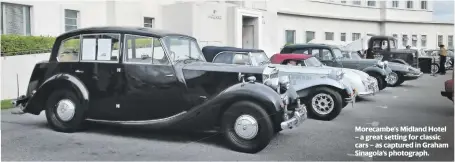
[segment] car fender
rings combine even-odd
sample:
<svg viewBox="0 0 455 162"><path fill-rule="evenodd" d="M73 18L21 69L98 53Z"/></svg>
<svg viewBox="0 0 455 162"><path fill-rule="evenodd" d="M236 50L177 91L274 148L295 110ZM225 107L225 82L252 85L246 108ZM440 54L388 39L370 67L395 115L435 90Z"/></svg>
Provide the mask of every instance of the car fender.
<svg viewBox="0 0 455 162"><path fill-rule="evenodd" d="M408 63L402 59L393 59L389 61L391 62L400 63L401 64L408 65Z"/></svg>
<svg viewBox="0 0 455 162"><path fill-rule="evenodd" d="M85 109L87 109L87 105L89 100L89 92L86 86L81 80L76 77L69 74L61 73L50 77L46 80L36 89L36 93L30 96L30 98L24 110L28 112L36 115L40 113L44 109L45 105L45 98L49 96L57 88L71 88L75 91L77 96L82 100L82 104Z"/></svg>
<svg viewBox="0 0 455 162"><path fill-rule="evenodd" d="M375 66L372 66L368 67L362 70L363 71L369 74L370 73L377 73L385 77L387 74L385 70L381 68Z"/></svg>
<svg viewBox="0 0 455 162"><path fill-rule="evenodd" d="M324 78L317 79L300 81L293 84L294 89L296 90L298 95L300 98L307 97L313 88L318 87L324 86L333 88L338 91L344 90L346 87L347 86L342 83L333 79L328 78L326 77L322 77Z"/></svg>

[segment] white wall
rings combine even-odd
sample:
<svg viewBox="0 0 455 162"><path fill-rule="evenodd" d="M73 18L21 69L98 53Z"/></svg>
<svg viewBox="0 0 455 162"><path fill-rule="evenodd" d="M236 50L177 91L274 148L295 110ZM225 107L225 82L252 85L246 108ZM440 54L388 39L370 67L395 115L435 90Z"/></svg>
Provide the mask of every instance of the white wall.
<svg viewBox="0 0 455 162"><path fill-rule="evenodd" d="M306 38L305 31L315 31L315 39L320 39L325 40L325 32L334 32L334 41L340 41L341 33L346 33L346 41L352 41L352 33L361 33L361 36L365 36L367 34L379 34L380 30L379 23L374 22L358 21L340 20L332 19L326 19L310 17L289 15L283 14L279 14L277 24L281 24L278 31L279 38L277 43L283 46L285 43L285 30L296 30L296 43L305 43Z"/></svg>
<svg viewBox="0 0 455 162"><path fill-rule="evenodd" d="M49 60L50 54L46 53L44 54L21 55L15 56L11 56L1 57L0 61L1 67L1 99L12 99L17 97L18 92L16 87L19 87L19 95L25 95L31 75L33 70L36 63L45 60ZM18 80L19 84L16 84Z"/></svg>
<svg viewBox="0 0 455 162"><path fill-rule="evenodd" d="M417 47L421 49L421 35L427 35L427 46L426 48L434 49L438 48L437 41L437 35L443 35L443 42L446 46L447 48L448 40L448 35L454 35L454 27L453 25L435 24L419 24L399 23L387 23L385 24L386 28L386 31L387 35L392 36L392 34L398 34L398 42L400 46L402 43L402 39L401 39L403 34L407 34L409 39L407 44L411 45L411 35L418 35Z"/></svg>
<svg viewBox="0 0 455 162"><path fill-rule="evenodd" d="M80 27L96 26L103 25L107 23L106 15L107 13L106 6L106 2L100 1L91 1L89 2L83 1L30 1L6 0L1 1L10 3L27 5L31 6L31 29L32 35L45 35L56 36L64 32L65 32L64 21L64 9L78 10L80 13Z"/></svg>

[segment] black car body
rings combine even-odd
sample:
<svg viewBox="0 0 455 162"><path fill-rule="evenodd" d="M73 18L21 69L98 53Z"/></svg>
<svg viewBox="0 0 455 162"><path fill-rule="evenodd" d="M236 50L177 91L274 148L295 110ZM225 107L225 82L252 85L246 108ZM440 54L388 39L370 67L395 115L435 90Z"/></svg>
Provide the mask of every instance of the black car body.
<svg viewBox="0 0 455 162"><path fill-rule="evenodd" d="M263 50L259 49L247 49L224 46L225 47L217 46L205 46L202 51L207 61L219 64L232 64L249 65L253 67L268 66L272 65L278 68L279 72L278 76L288 76L292 79L290 84L294 86L299 98L306 104L307 110L310 116L316 119L325 120L331 120L337 117L343 108L349 103L355 103L355 94L350 86L344 84L341 80L343 75L340 76L338 81L337 77L332 77L324 71L320 73L316 73L313 69L314 67L288 66L289 65L270 64L270 60ZM332 104L321 105L315 106L321 102L321 97L318 96L326 96L328 100L330 100Z"/></svg>
<svg viewBox="0 0 455 162"><path fill-rule="evenodd" d="M411 49L398 49L397 45L397 41L394 37L388 36L372 36L368 41L368 46L366 55L369 60L368 56L372 56L374 58L382 59L382 61L396 62L397 63L406 64L410 65L414 67L418 67L418 51Z"/></svg>
<svg viewBox="0 0 455 162"><path fill-rule="evenodd" d="M33 71L26 94L14 101L15 105L21 107L24 112L38 115L44 109L50 126L56 131L71 132L78 130L84 120L127 125L146 125L151 128L202 130L217 128L224 134L230 146L237 151L255 153L266 147L275 133L285 129L291 129L299 125L306 117L305 107L296 97L286 78L278 78L276 67L255 67L236 65L216 65L206 62L195 38L185 35L145 28L121 27L94 27L74 30L58 36L53 47L49 61L37 63ZM253 134L243 131L246 129L257 133Z"/></svg>
<svg viewBox="0 0 455 162"><path fill-rule="evenodd" d="M294 44L285 46L280 52L280 54L305 54L312 55L317 58L323 63L328 66L355 69L363 71L376 79L378 82L379 89L381 90L387 87L387 83L390 82L390 75L392 71L387 65L382 62L378 60L370 60L364 59L358 60L346 59L342 59L342 51L339 47L331 45L319 44Z"/></svg>

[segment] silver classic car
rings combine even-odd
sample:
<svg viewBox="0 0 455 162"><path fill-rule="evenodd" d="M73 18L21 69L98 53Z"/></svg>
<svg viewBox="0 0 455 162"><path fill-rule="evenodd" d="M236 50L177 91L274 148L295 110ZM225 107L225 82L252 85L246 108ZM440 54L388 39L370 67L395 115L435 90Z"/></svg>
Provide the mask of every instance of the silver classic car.
<svg viewBox="0 0 455 162"><path fill-rule="evenodd" d="M349 84L346 84L342 81L345 77L345 73L340 69L321 69L318 67L303 67L274 64L270 64L269 58L267 56L262 50L256 49L246 49L231 47L205 46L202 51L206 59L216 64L231 64L248 65L254 67L272 66L277 68L279 71L278 76L289 76L291 84L307 107L309 116L316 119L327 120L331 120L335 118L348 103L354 104L356 93Z"/></svg>

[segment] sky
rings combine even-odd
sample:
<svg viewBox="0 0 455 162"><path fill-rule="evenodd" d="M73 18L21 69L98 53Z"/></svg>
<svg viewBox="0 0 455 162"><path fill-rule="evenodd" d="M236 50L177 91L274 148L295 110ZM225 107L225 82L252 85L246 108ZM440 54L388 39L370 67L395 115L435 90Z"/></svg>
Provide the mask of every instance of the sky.
<svg viewBox="0 0 455 162"><path fill-rule="evenodd" d="M450 22L454 22L454 0L445 0L443 1L439 0L433 2L434 6L433 19L436 21Z"/></svg>

